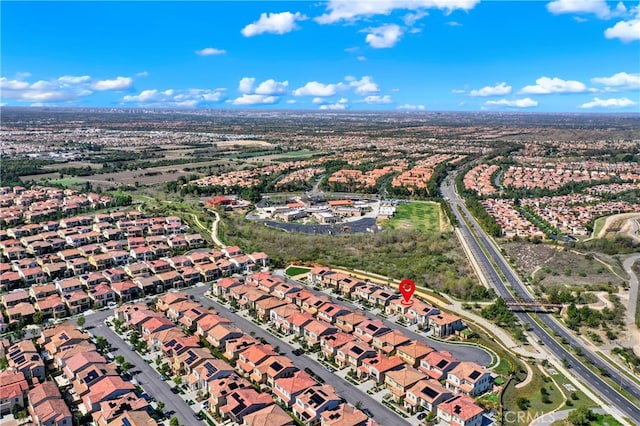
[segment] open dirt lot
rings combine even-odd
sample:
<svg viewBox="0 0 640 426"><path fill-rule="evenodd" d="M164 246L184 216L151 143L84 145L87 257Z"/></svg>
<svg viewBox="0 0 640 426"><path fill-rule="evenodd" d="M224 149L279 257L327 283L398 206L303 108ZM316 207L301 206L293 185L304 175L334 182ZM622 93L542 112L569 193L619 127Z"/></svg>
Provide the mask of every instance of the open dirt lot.
<svg viewBox="0 0 640 426"><path fill-rule="evenodd" d="M563 284L570 285L582 285L605 284L609 282L615 285L621 285L623 280L610 271L608 267L594 258L592 259L572 251L565 251L560 247L543 244L532 244L524 242L512 242L502 245L509 257L513 258L520 269L527 275L533 275L543 286Z"/></svg>

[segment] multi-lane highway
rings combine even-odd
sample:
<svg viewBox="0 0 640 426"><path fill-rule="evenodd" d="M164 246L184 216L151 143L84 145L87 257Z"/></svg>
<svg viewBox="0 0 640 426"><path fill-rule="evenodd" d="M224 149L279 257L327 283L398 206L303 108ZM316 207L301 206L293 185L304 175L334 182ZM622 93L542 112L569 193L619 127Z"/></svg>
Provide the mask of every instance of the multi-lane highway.
<svg viewBox="0 0 640 426"><path fill-rule="evenodd" d="M560 360L566 360L576 376L624 415L633 420L636 424L640 424L640 409L636 403L629 400L584 364L588 363L603 371L607 371L613 381L617 383L636 399L640 400L640 390L637 385L629 380L619 371L601 360L569 331L550 315L539 315L539 320L560 337L566 339L573 348L580 348L585 357L581 360L563 346L533 319L533 314L521 312L516 313L519 320L530 325L530 332L545 345L550 352ZM447 199L458 221L461 232L487 280L500 296L504 298L519 297L525 299L533 299L522 282L464 205L454 188L454 175L449 175L441 186L442 196ZM506 279L502 280L495 266ZM473 227L474 236L467 222Z"/></svg>

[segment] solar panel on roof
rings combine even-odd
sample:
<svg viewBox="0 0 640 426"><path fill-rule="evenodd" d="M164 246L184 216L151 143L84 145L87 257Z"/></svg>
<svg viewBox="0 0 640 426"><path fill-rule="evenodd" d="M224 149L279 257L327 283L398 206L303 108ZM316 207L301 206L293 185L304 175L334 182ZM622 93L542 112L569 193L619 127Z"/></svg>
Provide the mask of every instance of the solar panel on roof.
<svg viewBox="0 0 640 426"><path fill-rule="evenodd" d="M165 346L171 347L176 344L176 340L174 339L170 340L169 342L165 343Z"/></svg>
<svg viewBox="0 0 640 426"><path fill-rule="evenodd" d="M427 386L428 387L423 388L422 393L426 395L430 398L433 398L438 395L438 392L432 388Z"/></svg>
<svg viewBox="0 0 640 426"><path fill-rule="evenodd" d="M469 378L474 379L474 380L478 378L481 374L479 371L475 370L470 374Z"/></svg>
<svg viewBox="0 0 640 426"><path fill-rule="evenodd" d="M189 354L189 356L185 361L186 364L191 364L197 357L197 355L192 351L190 349L187 353Z"/></svg>
<svg viewBox="0 0 640 426"><path fill-rule="evenodd" d="M174 350L179 351L182 347L183 349L183 345L179 343L178 343L174 346Z"/></svg>
<svg viewBox="0 0 640 426"><path fill-rule="evenodd" d="M448 361L446 360L441 360L441 361L437 363L436 367L441 368L442 368L448 364Z"/></svg>
<svg viewBox="0 0 640 426"><path fill-rule="evenodd" d="M20 355L19 357L14 360L15 364L20 364L24 362L25 361L25 357L24 355Z"/></svg>
<svg viewBox="0 0 640 426"><path fill-rule="evenodd" d="M310 399L315 405L319 406L326 401L325 400L323 397L316 393L317 394L312 395Z"/></svg>
<svg viewBox="0 0 640 426"><path fill-rule="evenodd" d="M358 355L362 354L365 351L362 348L355 346L352 348L352 352L353 352Z"/></svg>
<svg viewBox="0 0 640 426"><path fill-rule="evenodd" d="M277 362L274 362L271 366L274 370L279 371L284 367L279 363Z"/></svg>

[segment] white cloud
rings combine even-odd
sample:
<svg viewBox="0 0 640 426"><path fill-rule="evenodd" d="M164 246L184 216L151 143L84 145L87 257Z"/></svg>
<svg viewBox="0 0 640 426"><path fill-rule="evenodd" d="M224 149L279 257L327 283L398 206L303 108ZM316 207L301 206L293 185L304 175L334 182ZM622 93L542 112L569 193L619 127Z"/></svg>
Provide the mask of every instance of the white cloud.
<svg viewBox="0 0 640 426"><path fill-rule="evenodd" d="M123 77L119 76L115 79L109 80L101 80L97 81L92 84L92 88L99 91L116 90L124 90L130 88L132 85L133 80L129 77Z"/></svg>
<svg viewBox="0 0 640 426"><path fill-rule="evenodd" d="M456 21L450 21L445 24L452 27L461 27L464 25Z"/></svg>
<svg viewBox="0 0 640 426"><path fill-rule="evenodd" d="M547 4L548 11L554 14L579 13L584 14L591 13L602 19L606 19L610 17L612 13L608 5L605 0L556 0Z"/></svg>
<svg viewBox="0 0 640 426"><path fill-rule="evenodd" d="M323 104L328 102L327 99L320 97L314 97L312 101L313 104Z"/></svg>
<svg viewBox="0 0 640 426"><path fill-rule="evenodd" d="M452 89L451 92L453 94L462 94L466 93L466 90L462 89Z"/></svg>
<svg viewBox="0 0 640 426"><path fill-rule="evenodd" d="M512 87L508 85L504 82L496 83L496 86L487 86L482 88L478 90L471 90L470 93L471 96L478 96L482 97L491 96L498 96L505 95L511 93Z"/></svg>
<svg viewBox="0 0 640 426"><path fill-rule="evenodd" d="M288 12L276 13L262 13L257 21L244 27L240 32L246 37L250 37L266 33L278 34L281 35L292 31L297 28L296 22L306 20L307 17L299 12L294 13Z"/></svg>
<svg viewBox="0 0 640 426"><path fill-rule="evenodd" d="M356 94L361 95L365 95L379 92L379 88L377 84L373 81L372 77L368 76L364 76L359 80L352 76L348 76L344 79L349 82L349 86L353 87Z"/></svg>
<svg viewBox="0 0 640 426"><path fill-rule="evenodd" d="M513 100L502 99L495 101L489 101L485 102L485 106L503 106L521 108L525 108L538 106L538 102L529 98L525 98L521 99L517 99Z"/></svg>
<svg viewBox="0 0 640 426"><path fill-rule="evenodd" d="M636 74L629 74L625 72L620 72L608 77L596 77L591 79L591 83L603 85L608 87L608 89L613 88L616 90L633 90L640 89L640 73Z"/></svg>
<svg viewBox="0 0 640 426"><path fill-rule="evenodd" d="M319 109L322 110L345 110L347 107L348 99L344 98L340 98L337 103L330 104L326 104L320 105Z"/></svg>
<svg viewBox="0 0 640 426"><path fill-rule="evenodd" d="M242 93L251 93L253 90L253 86L255 82L255 78L251 77L245 77L240 80L238 88L238 91Z"/></svg>
<svg viewBox="0 0 640 426"><path fill-rule="evenodd" d="M226 50L209 47L208 48L204 48L200 50L195 51L196 55L202 56L223 55L227 53Z"/></svg>
<svg viewBox="0 0 640 426"><path fill-rule="evenodd" d="M428 16L428 12L427 12L423 10L418 10L414 13L410 13L406 15L403 17L403 21L406 25L410 27L423 18L427 16Z"/></svg>
<svg viewBox="0 0 640 426"><path fill-rule="evenodd" d="M329 0L326 9L328 12L314 19L321 24L329 24L341 21L351 21L366 17L377 15L389 15L395 10L401 10L422 11L425 9L434 8L444 10L448 12L458 9L465 10L471 10L480 0L387 0L365 1L343 0Z"/></svg>
<svg viewBox="0 0 640 426"><path fill-rule="evenodd" d="M420 104L410 104L406 103L408 104L404 104L397 107L397 109L402 110L409 110L414 111L418 110L421 111L426 109L426 107L424 105Z"/></svg>
<svg viewBox="0 0 640 426"><path fill-rule="evenodd" d="M92 94L93 92L87 87L90 77L86 76L77 77L71 76L64 76L57 79L49 81L41 80L31 83L18 79L11 80L4 77L0 77L0 87L3 99L24 102L53 102L74 101L78 99Z"/></svg>
<svg viewBox="0 0 640 426"><path fill-rule="evenodd" d="M369 28L365 40L372 48L389 48L394 46L398 42L404 32L401 27L395 24L389 24L374 28Z"/></svg>
<svg viewBox="0 0 640 426"><path fill-rule="evenodd" d="M366 61L367 58L364 56L358 56L356 59L359 61Z"/></svg>
<svg viewBox="0 0 640 426"><path fill-rule="evenodd" d="M365 97L363 101L368 104L388 104L393 102L391 96L389 95L380 96L378 95L372 95Z"/></svg>
<svg viewBox="0 0 640 426"><path fill-rule="evenodd" d="M304 86L294 90L293 93L294 96L308 96L325 97L332 96L336 94L338 89L342 87L342 83L334 84L326 84L320 83L316 81L312 81L305 84Z"/></svg>
<svg viewBox="0 0 640 426"><path fill-rule="evenodd" d="M580 108L599 108L622 108L636 105L639 103L627 98L619 98L601 99L596 97L591 101L580 105Z"/></svg>
<svg viewBox="0 0 640 426"><path fill-rule="evenodd" d="M148 77L149 75L150 74L146 71L141 71L143 72L136 73L135 76L138 77Z"/></svg>
<svg viewBox="0 0 640 426"><path fill-rule="evenodd" d="M626 43L631 41L640 40L640 12L635 18L625 21L624 20L617 23L612 27L606 29L604 33L605 37L609 39L617 38Z"/></svg>
<svg viewBox="0 0 640 426"><path fill-rule="evenodd" d="M228 102L234 105L256 105L275 104L280 98L276 96L271 96L256 94L243 94L242 96Z"/></svg>
<svg viewBox="0 0 640 426"><path fill-rule="evenodd" d="M552 78L546 77L542 77L536 80L536 85L525 86L519 93L526 94L540 94L563 93L581 93L587 90L586 86L581 82L573 80L563 80L556 77Z"/></svg>
<svg viewBox="0 0 640 426"><path fill-rule="evenodd" d="M205 104L216 103L224 99L224 89L218 89L214 90L206 89L189 89L183 90L167 89L162 91L155 89L142 90L138 95L127 95L122 98L122 103L132 103L143 106L154 107L185 107L190 108Z"/></svg>
<svg viewBox="0 0 640 426"><path fill-rule="evenodd" d="M86 75L84 76L63 76L58 78L57 80L62 83L73 84L78 84L85 83L89 81L90 81L91 77Z"/></svg>
<svg viewBox="0 0 640 426"><path fill-rule="evenodd" d="M288 85L288 81L277 82L273 79L269 79L264 81L257 86L254 93L262 95L269 95L285 93L287 89Z"/></svg>
<svg viewBox="0 0 640 426"><path fill-rule="evenodd" d="M288 104L296 104L297 102L298 101L294 99L290 99L285 102Z"/></svg>

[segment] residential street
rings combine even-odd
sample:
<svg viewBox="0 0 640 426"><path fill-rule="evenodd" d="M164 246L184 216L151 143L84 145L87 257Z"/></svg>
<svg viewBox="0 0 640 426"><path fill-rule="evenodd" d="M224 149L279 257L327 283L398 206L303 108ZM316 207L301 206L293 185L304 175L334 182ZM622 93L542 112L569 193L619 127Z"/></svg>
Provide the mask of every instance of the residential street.
<svg viewBox="0 0 640 426"><path fill-rule="evenodd" d="M141 372L134 376L142 388L151 396L157 400L165 403L165 412L175 412L168 417L177 417L181 425L190 425L204 423L194 417L194 412L190 406L183 400L179 394L172 393L169 385L162 380L160 376L151 366L144 362L141 356L134 351L129 349L129 343L122 340L122 338L104 324L104 320L113 314L113 310L107 310L105 311L99 311L93 314L86 316L86 323L85 328L90 327L95 327L88 330L95 336L103 336L111 344L113 349L114 356L121 355L128 361L135 365L134 370L138 370Z"/></svg>
<svg viewBox="0 0 640 426"><path fill-rule="evenodd" d="M409 423L382 405L372 397L336 375L330 372L323 366L306 356L295 356L292 352L295 348L259 327L252 322L237 314L232 312L227 308L216 301L208 298L203 295L205 288L194 288L186 290L205 306L213 306L221 315L233 320L235 325L240 328L246 333L255 332L255 337L262 337L273 346L279 346L280 352L290 358L297 368L301 369L310 368L328 384L334 387L337 392L349 402L355 405L358 401L362 402L362 408L367 408L374 414L374 418L380 425L408 425Z"/></svg>

